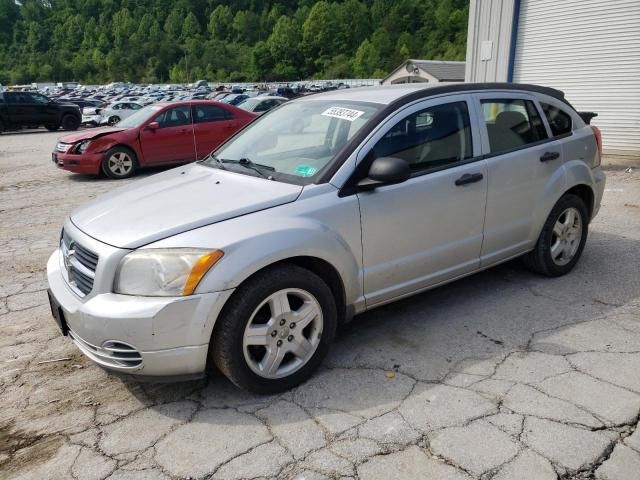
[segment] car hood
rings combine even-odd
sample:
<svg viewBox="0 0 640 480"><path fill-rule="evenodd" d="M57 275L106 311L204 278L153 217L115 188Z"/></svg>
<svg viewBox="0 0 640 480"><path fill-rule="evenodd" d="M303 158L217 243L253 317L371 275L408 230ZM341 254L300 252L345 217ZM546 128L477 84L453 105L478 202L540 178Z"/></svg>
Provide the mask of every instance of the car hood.
<svg viewBox="0 0 640 480"><path fill-rule="evenodd" d="M59 140L63 143L75 143L84 140L89 140L101 137L107 135L120 132L124 130L123 128L109 127L105 127L101 128L97 128L79 131L75 133L61 137Z"/></svg>
<svg viewBox="0 0 640 480"><path fill-rule="evenodd" d="M278 182L195 164L191 164L155 175L115 190L96 199L72 213L71 220L80 230L100 241L119 248L135 248L196 228L295 201L302 191L302 186Z"/></svg>

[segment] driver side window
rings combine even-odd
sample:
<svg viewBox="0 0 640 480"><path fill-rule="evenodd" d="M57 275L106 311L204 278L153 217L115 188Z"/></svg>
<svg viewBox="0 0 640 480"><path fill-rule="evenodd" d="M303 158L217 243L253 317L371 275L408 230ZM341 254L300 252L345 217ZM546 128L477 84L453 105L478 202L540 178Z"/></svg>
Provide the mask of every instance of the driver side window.
<svg viewBox="0 0 640 480"><path fill-rule="evenodd" d="M466 101L456 102L432 106L414 113L403 119L390 129L387 133L373 148L374 157L397 157L406 161L413 172L423 172L457 164L473 157L471 130L469 114Z"/></svg>
<svg viewBox="0 0 640 480"><path fill-rule="evenodd" d="M191 109L189 105L185 105L168 109L157 116L154 121L159 123L160 128L165 128L182 126L191 124Z"/></svg>

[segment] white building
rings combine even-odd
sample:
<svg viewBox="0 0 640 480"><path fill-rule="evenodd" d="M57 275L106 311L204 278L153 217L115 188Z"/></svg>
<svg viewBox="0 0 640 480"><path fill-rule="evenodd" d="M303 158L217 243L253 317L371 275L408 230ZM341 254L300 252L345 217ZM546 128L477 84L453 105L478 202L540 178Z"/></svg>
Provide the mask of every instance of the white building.
<svg viewBox="0 0 640 480"><path fill-rule="evenodd" d="M454 61L420 60L412 59L400 65L381 81L381 84L423 83L456 82L463 82L465 77L465 62Z"/></svg>
<svg viewBox="0 0 640 480"><path fill-rule="evenodd" d="M540 84L562 90L577 110L598 112L598 117L591 122L602 130L605 153L640 158L640 0L471 0L470 6L465 80L471 82L511 82Z"/></svg>

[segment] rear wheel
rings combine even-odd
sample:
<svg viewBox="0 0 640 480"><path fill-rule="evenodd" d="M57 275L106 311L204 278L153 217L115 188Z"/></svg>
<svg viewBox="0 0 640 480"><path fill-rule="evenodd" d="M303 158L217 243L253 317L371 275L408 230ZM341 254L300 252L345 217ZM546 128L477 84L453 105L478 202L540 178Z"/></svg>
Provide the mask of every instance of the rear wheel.
<svg viewBox="0 0 640 480"><path fill-rule="evenodd" d="M45 128L50 131L56 131L59 129L59 125L57 124L49 124L44 126L46 127Z"/></svg>
<svg viewBox="0 0 640 480"><path fill-rule="evenodd" d="M239 387L257 393L273 393L295 387L310 377L320 364L327 353L335 335L337 320L335 301L329 288L321 278L309 271L295 265L282 265L257 274L238 288L217 320L210 347L212 358L217 368Z"/></svg>
<svg viewBox="0 0 640 480"><path fill-rule="evenodd" d="M134 152L125 147L115 147L107 151L102 162L102 170L107 177L114 179L122 179L127 178L133 175L137 168L137 159Z"/></svg>
<svg viewBox="0 0 640 480"><path fill-rule="evenodd" d="M561 276L571 271L579 259L586 243L588 228L588 211L583 200L578 196L571 194L567 194L558 201L552 210L547 219L534 249L523 257L524 262L527 267L536 272L551 277Z"/></svg>
<svg viewBox="0 0 640 480"><path fill-rule="evenodd" d="M61 121L62 126L65 131L76 130L79 128L80 124L80 119L74 115L68 114L62 118L62 123Z"/></svg>

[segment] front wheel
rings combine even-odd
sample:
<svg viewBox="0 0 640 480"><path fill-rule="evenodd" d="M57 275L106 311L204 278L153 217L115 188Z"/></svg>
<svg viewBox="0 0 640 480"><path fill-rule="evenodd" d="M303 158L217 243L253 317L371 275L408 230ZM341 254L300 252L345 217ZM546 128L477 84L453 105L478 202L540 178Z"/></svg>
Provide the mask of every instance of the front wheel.
<svg viewBox="0 0 640 480"><path fill-rule="evenodd" d="M269 394L293 388L308 379L318 367L327 353L335 335L337 321L336 304L330 289L323 280L312 272L295 265L282 265L257 274L238 288L218 318L211 341L210 350L215 365L237 386L256 393Z"/></svg>
<svg viewBox="0 0 640 480"><path fill-rule="evenodd" d="M583 200L577 196L570 193L560 198L552 210L547 219L534 249L523 257L524 262L527 267L536 272L551 277L555 277L564 275L571 271L579 259L586 243L588 228L588 211Z"/></svg>
<svg viewBox="0 0 640 480"><path fill-rule="evenodd" d="M117 116L113 116L109 118L107 122L109 126L113 126L120 122L121 118Z"/></svg>
<svg viewBox="0 0 640 480"><path fill-rule="evenodd" d="M135 154L130 149L123 147L115 147L107 151L102 162L102 170L107 177L114 179L122 179L130 177L135 173L137 166L137 160Z"/></svg>

